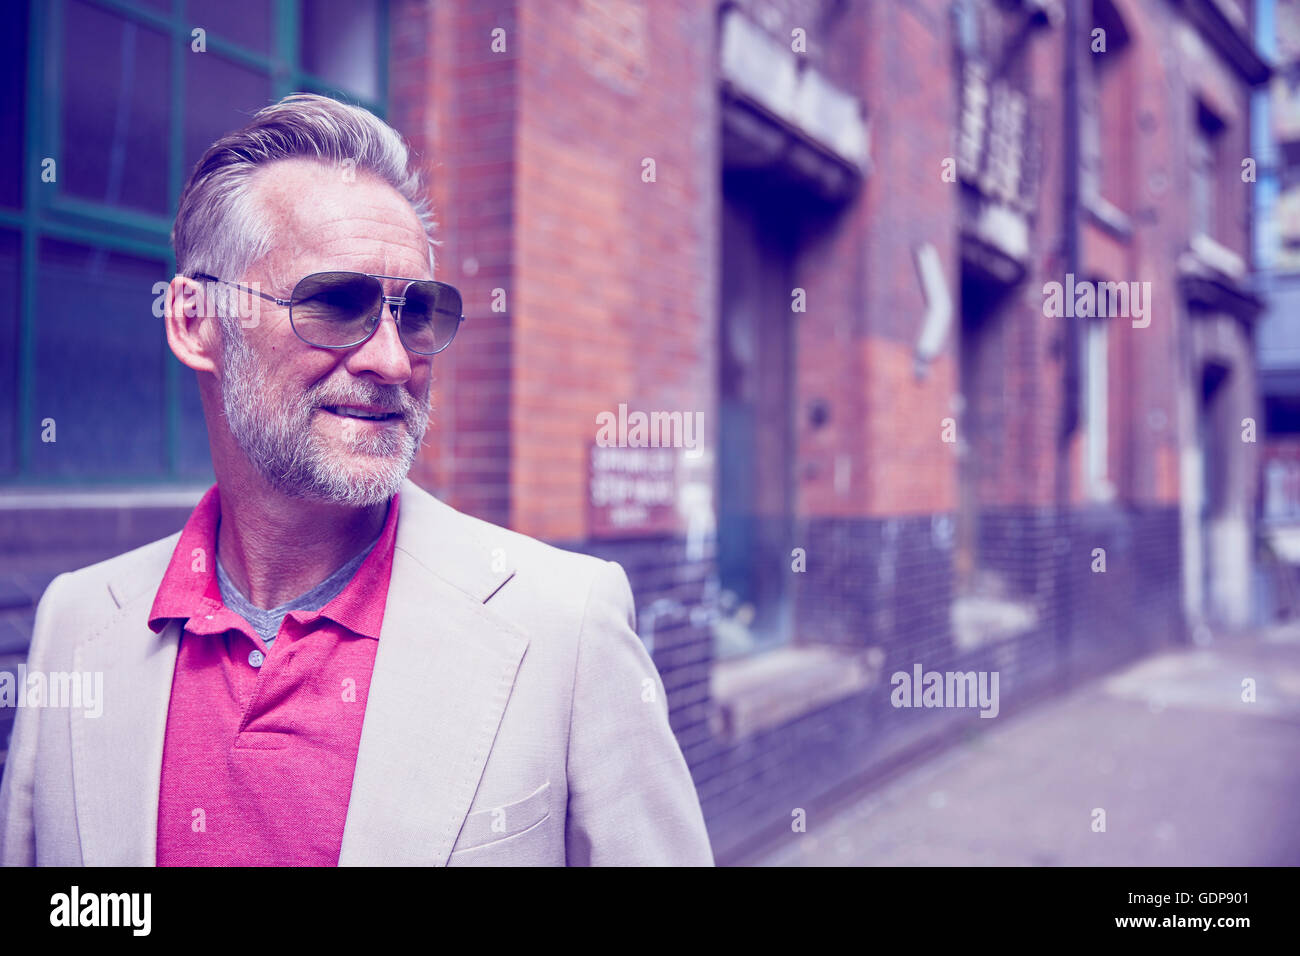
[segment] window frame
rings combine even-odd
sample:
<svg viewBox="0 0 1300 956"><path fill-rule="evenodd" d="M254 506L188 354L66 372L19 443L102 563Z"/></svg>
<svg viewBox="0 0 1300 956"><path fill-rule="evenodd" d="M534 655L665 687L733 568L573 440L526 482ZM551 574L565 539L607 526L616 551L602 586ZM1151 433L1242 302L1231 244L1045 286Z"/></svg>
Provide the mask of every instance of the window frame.
<svg viewBox="0 0 1300 956"><path fill-rule="evenodd" d="M1132 41L1129 26L1112 0L1092 0L1089 36L1083 39L1090 55L1084 90L1081 100L1081 185L1084 201L1090 205L1108 207L1125 216L1131 213L1129 197L1111 194L1111 188L1131 174L1130 136L1122 137L1118 143L1108 143L1106 139L1107 119L1118 118L1126 133L1132 134L1135 125L1132 101L1126 97L1132 89ZM1106 52L1101 54L1091 52L1090 37L1094 27L1105 30Z"/></svg>
<svg viewBox="0 0 1300 956"><path fill-rule="evenodd" d="M23 179L18 207L0 206L0 228L18 234L18 323L16 469L0 475L0 486L8 490L29 487L193 484L180 470L181 402L181 366L174 358L164 358L164 463L156 471L113 476L36 474L32 469L33 444L41 428L35 418L37 321L41 292L37 285L38 250L42 239L53 239L162 262L173 275L176 264L169 236L180 192L189 173L184 161L185 97L192 29L204 26L187 12L188 0L170 0L169 8L161 11L138 0L79 0L170 38L167 163L168 214L163 216L63 194L57 178L54 191L41 182L42 161L49 156L62 169L61 119L64 69L63 28L69 0L28 2L22 162ZM214 55L269 77L273 101L295 91L313 91L365 107L383 119L388 113L389 84L390 12L387 0L379 0L377 38L378 100L360 96L303 69L299 40L304 0L267 0L271 13L270 53L257 52L205 29L205 55Z"/></svg>

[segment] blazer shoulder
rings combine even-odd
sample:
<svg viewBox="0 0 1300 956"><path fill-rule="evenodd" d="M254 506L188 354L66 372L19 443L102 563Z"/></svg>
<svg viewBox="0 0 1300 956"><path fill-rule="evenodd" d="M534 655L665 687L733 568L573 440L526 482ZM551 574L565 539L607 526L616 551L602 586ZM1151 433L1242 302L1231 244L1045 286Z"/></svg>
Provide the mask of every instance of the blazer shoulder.
<svg viewBox="0 0 1300 956"><path fill-rule="evenodd" d="M182 532L178 531L170 535L101 561L61 575L61 593L79 599L89 594L101 593L105 588L119 608L149 588L156 589L160 583Z"/></svg>
<svg viewBox="0 0 1300 956"><path fill-rule="evenodd" d="M509 562L520 572L536 573L540 572L572 580L575 573L586 580L599 573L607 562L595 556L566 549L474 517L464 516L475 525L475 530L482 541L491 548L502 548Z"/></svg>
<svg viewBox="0 0 1300 956"><path fill-rule="evenodd" d="M77 641L89 634L99 632L103 624L133 599L158 587L179 535L178 533L100 562L57 575L46 587L38 603L29 648L31 666L53 666L50 661L66 661L58 667L71 667L70 659L65 659Z"/></svg>
<svg viewBox="0 0 1300 956"><path fill-rule="evenodd" d="M562 548L488 522L470 519L478 523L476 530L487 547L507 560L513 573L487 605L534 638L533 653L546 653L563 662L569 680L575 680L579 659L602 673L611 656L645 654L636 635L635 599L626 573L619 563ZM584 644L590 650L579 653ZM637 651L628 651L634 643Z"/></svg>
<svg viewBox="0 0 1300 956"><path fill-rule="evenodd" d="M590 555L565 549L462 512L409 482L403 500L404 510L410 505L416 520L426 523L431 534L408 538L417 545L429 563L446 571L454 579L467 574L466 567L504 567L515 572L510 588L520 584L548 588L552 594L579 592L585 596L593 581L610 563Z"/></svg>

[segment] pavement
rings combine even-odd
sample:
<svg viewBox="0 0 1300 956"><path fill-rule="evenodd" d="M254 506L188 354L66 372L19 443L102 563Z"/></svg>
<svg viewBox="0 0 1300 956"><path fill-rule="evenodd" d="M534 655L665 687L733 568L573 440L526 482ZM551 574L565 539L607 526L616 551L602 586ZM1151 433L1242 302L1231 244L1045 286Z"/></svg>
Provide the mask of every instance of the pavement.
<svg viewBox="0 0 1300 956"><path fill-rule="evenodd" d="M1202 634L1200 645L1156 655L994 724L991 729L827 811L809 810L805 833L790 833L750 864L774 866L971 866L1229 866L1300 865L1300 622L1227 638ZM1243 701L1245 679L1254 680L1254 702Z"/></svg>

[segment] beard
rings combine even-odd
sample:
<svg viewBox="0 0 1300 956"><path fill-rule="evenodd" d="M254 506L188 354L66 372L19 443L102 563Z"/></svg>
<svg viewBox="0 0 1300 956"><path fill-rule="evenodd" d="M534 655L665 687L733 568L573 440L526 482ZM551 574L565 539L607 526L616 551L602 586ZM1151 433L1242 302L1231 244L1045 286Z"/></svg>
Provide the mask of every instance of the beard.
<svg viewBox="0 0 1300 956"><path fill-rule="evenodd" d="M346 382L322 382L290 400L267 394L265 386L277 379L244 338L240 329L223 333L223 367L221 390L224 413L237 444L270 485L285 495L363 508L386 502L399 490L417 455L429 418L428 387L419 399L399 385L384 386L353 378ZM344 417L342 443L351 455L331 447L332 440L313 431L313 417L320 408L344 405L376 406L401 414L402 428L389 425L372 429L366 422Z"/></svg>

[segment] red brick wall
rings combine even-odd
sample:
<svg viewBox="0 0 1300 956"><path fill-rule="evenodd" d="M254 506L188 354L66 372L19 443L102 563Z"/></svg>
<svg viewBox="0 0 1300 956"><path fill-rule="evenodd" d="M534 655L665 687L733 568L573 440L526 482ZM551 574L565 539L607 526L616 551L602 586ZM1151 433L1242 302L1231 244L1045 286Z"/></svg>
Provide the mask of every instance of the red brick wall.
<svg viewBox="0 0 1300 956"><path fill-rule="evenodd" d="M713 430L717 231L717 97L714 73L714 15L707 5L685 2L647 4L627 2L522 6L517 149L516 315L511 524L522 531L554 540L582 540L587 452L596 432L596 416L627 402L629 409L704 412L706 434ZM642 181L645 158L655 162L655 182Z"/></svg>
<svg viewBox="0 0 1300 956"><path fill-rule="evenodd" d="M926 308L915 259L918 246L927 242L937 249L955 309L960 308L957 233L959 186L942 181L942 160L953 155L958 86L952 75L953 44L947 3L933 1L914 4L869 4L865 10L867 45L861 88L870 114L873 170L863 198L867 221L862 260L866 296L861 316L863 368L855 387L865 388L863 462L868 479L859 514L882 515L898 510L910 513L948 511L955 507L956 460L951 445L941 442L941 420L953 414L953 397L958 388L952 360L958 342L950 330L943 356L920 381L911 375L912 358Z"/></svg>
<svg viewBox="0 0 1300 956"><path fill-rule="evenodd" d="M867 458L867 383L860 337L868 291L863 259L866 247L867 223L865 203L857 202L816 231L795 264L796 282L807 294L807 313L792 315L796 356L795 395L795 443L798 462L795 479L795 512L801 516L825 517L866 513L862 489L870 470ZM824 403L827 415L819 428L811 420L814 403ZM849 483L836 486L836 469L848 468Z"/></svg>
<svg viewBox="0 0 1300 956"><path fill-rule="evenodd" d="M510 288L514 271L513 235L515 228L517 77L516 15L513 2L445 0L432 4L401 0L392 5L391 118L421 156L438 221L437 277L459 286L465 298L466 322L453 345L435 359L432 423L412 477L458 508L502 524L510 519L510 438L513 354L512 312L492 312L493 289ZM492 29L506 29L507 52L491 52Z"/></svg>

